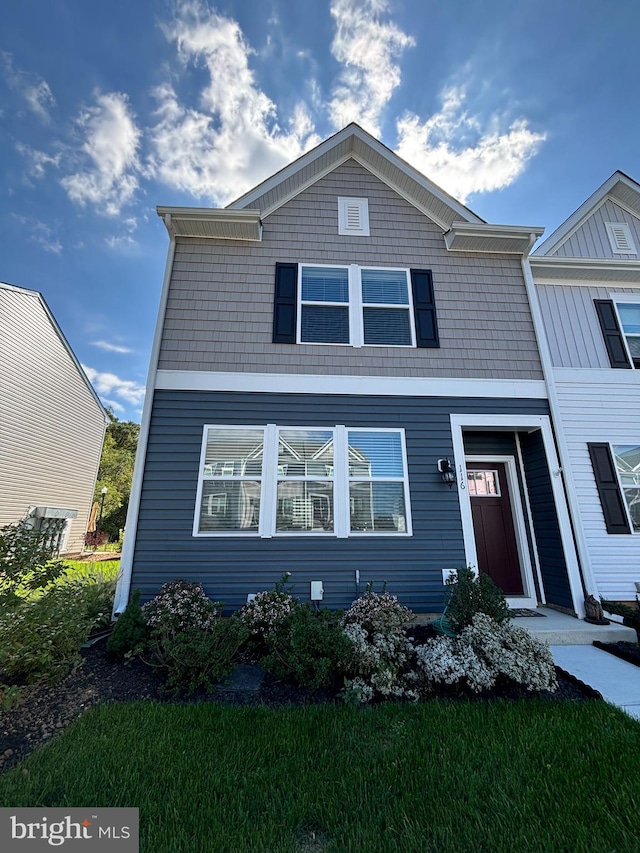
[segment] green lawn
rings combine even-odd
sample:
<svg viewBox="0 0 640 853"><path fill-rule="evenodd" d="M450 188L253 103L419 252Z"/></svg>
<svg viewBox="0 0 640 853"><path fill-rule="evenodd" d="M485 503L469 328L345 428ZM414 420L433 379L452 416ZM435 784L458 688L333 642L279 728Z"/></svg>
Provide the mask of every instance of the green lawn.
<svg viewBox="0 0 640 853"><path fill-rule="evenodd" d="M226 707L213 704L181 705L138 704L105 706L91 710L66 733L0 778L0 806L136 806L140 808L142 853L337 851L441 853L467 851L548 853L640 850L640 725L604 703L563 704L532 700L516 702L434 703L369 707L325 706L283 709Z"/></svg>

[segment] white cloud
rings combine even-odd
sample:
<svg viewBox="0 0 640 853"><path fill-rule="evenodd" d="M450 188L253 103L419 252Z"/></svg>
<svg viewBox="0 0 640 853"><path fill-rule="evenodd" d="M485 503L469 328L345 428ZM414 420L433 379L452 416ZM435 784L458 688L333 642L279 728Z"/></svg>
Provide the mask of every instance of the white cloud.
<svg viewBox="0 0 640 853"><path fill-rule="evenodd" d="M45 152L34 149L23 143L18 142L15 147L18 151L28 162L28 173L32 178L40 179L44 177L45 173L45 166L59 167L61 159L61 152L54 156L50 155Z"/></svg>
<svg viewBox="0 0 640 853"><path fill-rule="evenodd" d="M176 44L179 56L185 68L191 65L207 69L208 81L199 93L199 109L182 105L173 86L167 82L154 91L158 103L157 124L150 130L152 149L150 173L169 185L198 197L205 197L217 204L225 204L288 163L319 142L305 104L299 103L285 129L278 124L275 103L257 86L248 60L253 52L236 21L217 14L199 0L185 0L177 3L175 17L164 29L167 39Z"/></svg>
<svg viewBox="0 0 640 853"><path fill-rule="evenodd" d="M98 340L91 343L95 346L105 351L122 354L128 354L132 352L130 348L120 345L110 343L102 340Z"/></svg>
<svg viewBox="0 0 640 853"><path fill-rule="evenodd" d="M473 193L494 191L510 185L523 171L528 160L536 154L547 135L531 131L526 120L521 118L513 121L505 131L500 131L500 119L496 114L483 123L478 116L470 115L465 109L465 91L463 87L453 87L444 92L441 110L422 123L416 114L407 113L397 121L399 141L395 152L463 203Z"/></svg>
<svg viewBox="0 0 640 853"><path fill-rule="evenodd" d="M97 92L96 104L83 110L76 122L85 139L81 147L86 164L85 168L64 178L61 182L72 201L84 206L88 203L98 206L99 212L112 216L118 215L122 207L132 202L139 185L137 174L139 168L138 153L142 133L137 127L126 95L119 92L103 94Z"/></svg>
<svg viewBox="0 0 640 853"><path fill-rule="evenodd" d="M105 372L99 372L88 366L82 365L83 369L99 396L105 398L109 397L110 399L114 396L133 406L140 406L144 400L145 388L141 385L135 382L128 380L123 380L114 374Z"/></svg>
<svg viewBox="0 0 640 853"><path fill-rule="evenodd" d="M122 223L123 233L106 237L105 241L110 249L127 254L138 248L138 243L132 235L137 229L137 220L133 217L128 217Z"/></svg>
<svg viewBox="0 0 640 853"><path fill-rule="evenodd" d="M121 413L125 412L125 407L121 404L116 401L108 399L104 397L102 399L103 404L111 409L115 412L119 412Z"/></svg>
<svg viewBox="0 0 640 853"><path fill-rule="evenodd" d="M23 96L32 112L45 124L50 123L50 116L49 109L54 107L56 102L48 83L37 74L23 71L14 67L12 55L6 52L2 52L5 76L10 87L18 92Z"/></svg>
<svg viewBox="0 0 640 853"><path fill-rule="evenodd" d="M331 47L332 54L344 67L332 92L332 97L329 107L330 117L338 129L353 121L357 122L373 135L379 137L381 113L390 100L395 89L401 84L401 73L396 61L407 47L415 45L414 39L398 28L395 24L381 21L381 15L388 11L388 0L332 0L330 11L337 28Z"/></svg>
<svg viewBox="0 0 640 853"><path fill-rule="evenodd" d="M14 218L29 231L29 238L45 251L59 255L62 251L63 247L55 234L54 230L47 224L34 217L13 214Z"/></svg>

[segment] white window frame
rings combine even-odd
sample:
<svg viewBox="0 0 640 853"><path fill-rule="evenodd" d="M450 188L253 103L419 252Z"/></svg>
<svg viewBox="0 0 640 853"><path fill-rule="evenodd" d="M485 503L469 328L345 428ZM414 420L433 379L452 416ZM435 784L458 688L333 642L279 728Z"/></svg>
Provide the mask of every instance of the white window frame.
<svg viewBox="0 0 640 853"><path fill-rule="evenodd" d="M369 265L343 264L299 263L298 268L297 307L297 323L296 338L297 344L320 346L350 346L355 348L368 347L400 348L405 349L416 348L416 335L411 277L409 268L399 267L382 267ZM386 344L382 343L368 344L364 342L364 305L362 295L362 278L361 274L363 270L402 272L406 275L408 301L407 305L399 305L391 303L366 303L366 308L387 308L408 311L411 343L405 344ZM348 308L349 324L349 342L318 342L302 340L302 309L304 305L315 305L331 307L344 307ZM336 269L346 269L348 273L348 285L349 303L319 302L302 299L302 274L305 267Z"/></svg>
<svg viewBox="0 0 640 853"><path fill-rule="evenodd" d="M618 307L619 305L628 304L633 304L640 305L640 294L634 293L623 293L617 292L615 293L610 293L609 296L613 303L617 322L622 337L629 362L633 369L638 369L634 363L634 359L629 347L627 337ZM637 335L631 335L633 338Z"/></svg>
<svg viewBox="0 0 640 853"><path fill-rule="evenodd" d="M635 530L628 502L626 496L626 488L622 481L616 460L615 447L629 446L640 447L640 443L636 444L632 442L623 442L616 444L609 442L611 456L616 474L619 489L622 496L631 534L636 535L640 535L640 530ZM630 486L627 488L639 488L635 486Z"/></svg>
<svg viewBox="0 0 640 853"><path fill-rule="evenodd" d="M342 197L338 197L338 234L346 236L370 236L369 219L368 202L368 198ZM358 209L358 217L359 227L354 227L349 225L349 208Z"/></svg>
<svg viewBox="0 0 640 853"><path fill-rule="evenodd" d="M612 252L615 254L622 254L626 255L633 254L637 254L634 239L629 224L625 222L606 222L605 225ZM621 233L627 244L627 248L620 246L617 232Z"/></svg>
<svg viewBox="0 0 640 853"><path fill-rule="evenodd" d="M301 426L267 424L263 425L244 425L204 424L194 513L193 536L197 538L337 538L406 537L413 536L405 432L403 428L356 427L307 425ZM257 430L263 432L263 448L261 478L259 527L257 531L226 530L222 531L199 531L203 486L204 482L221 478L204 473L208 433L209 429L230 430ZM278 478L282 479L278 472L279 433L291 430L315 430L333 433L333 473L325 479L333 481L333 531L276 531L277 490ZM350 482L362 482L364 477L349 477L348 432L391 433L400 434L403 468L403 477L372 477L370 482L402 482L405 508L406 531L385 530L379 531L350 531ZM255 481L257 476L245 478ZM312 479L324 479L319 476Z"/></svg>

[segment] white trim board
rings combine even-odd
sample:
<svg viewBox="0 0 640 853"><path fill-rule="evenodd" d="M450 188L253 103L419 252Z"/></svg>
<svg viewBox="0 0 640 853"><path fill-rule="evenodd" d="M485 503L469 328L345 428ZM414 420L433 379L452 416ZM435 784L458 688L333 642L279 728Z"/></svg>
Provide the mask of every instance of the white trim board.
<svg viewBox="0 0 640 853"><path fill-rule="evenodd" d="M283 374L166 370L157 370L155 388L160 390L229 391L255 393L347 394L365 396L398 396L533 399L547 399L547 394L544 380L518 380L362 376L346 376L311 374Z"/></svg>

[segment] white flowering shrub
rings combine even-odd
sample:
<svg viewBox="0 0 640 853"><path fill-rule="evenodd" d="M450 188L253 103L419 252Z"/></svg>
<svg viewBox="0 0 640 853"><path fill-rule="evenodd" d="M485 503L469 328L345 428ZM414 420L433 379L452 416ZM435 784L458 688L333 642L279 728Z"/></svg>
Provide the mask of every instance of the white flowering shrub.
<svg viewBox="0 0 640 853"><path fill-rule="evenodd" d="M352 651L348 667L349 676L345 681L343 696L347 701L367 702L378 696L387 698L394 697L417 698L417 694L405 679L404 673L412 648L406 637L404 627L413 617L412 611L400 605L396 597L384 592L380 594L368 590L345 612L342 623L344 631L351 643Z"/></svg>
<svg viewBox="0 0 640 853"><path fill-rule="evenodd" d="M461 684L475 692L490 689L501 679L523 686L532 691L557 689L557 681L554 662L547 644L536 639L524 629L516 627L509 623L498 624L491 617L478 612L473 618L472 623L464 629L457 638L441 637L429 641L415 650L416 664L416 688L425 694L436 684Z"/></svg>
<svg viewBox="0 0 640 853"><path fill-rule="evenodd" d="M143 618L152 632L170 636L191 628L206 630L212 628L222 608L221 602L212 602L207 596L201 584L185 580L176 580L163 585L157 596L142 607Z"/></svg>
<svg viewBox="0 0 640 853"><path fill-rule="evenodd" d="M239 619L249 630L253 637L263 638L272 634L282 626L287 618L299 604L286 590L285 586L291 573L286 571L272 590L258 593L253 600L244 605L237 613Z"/></svg>

